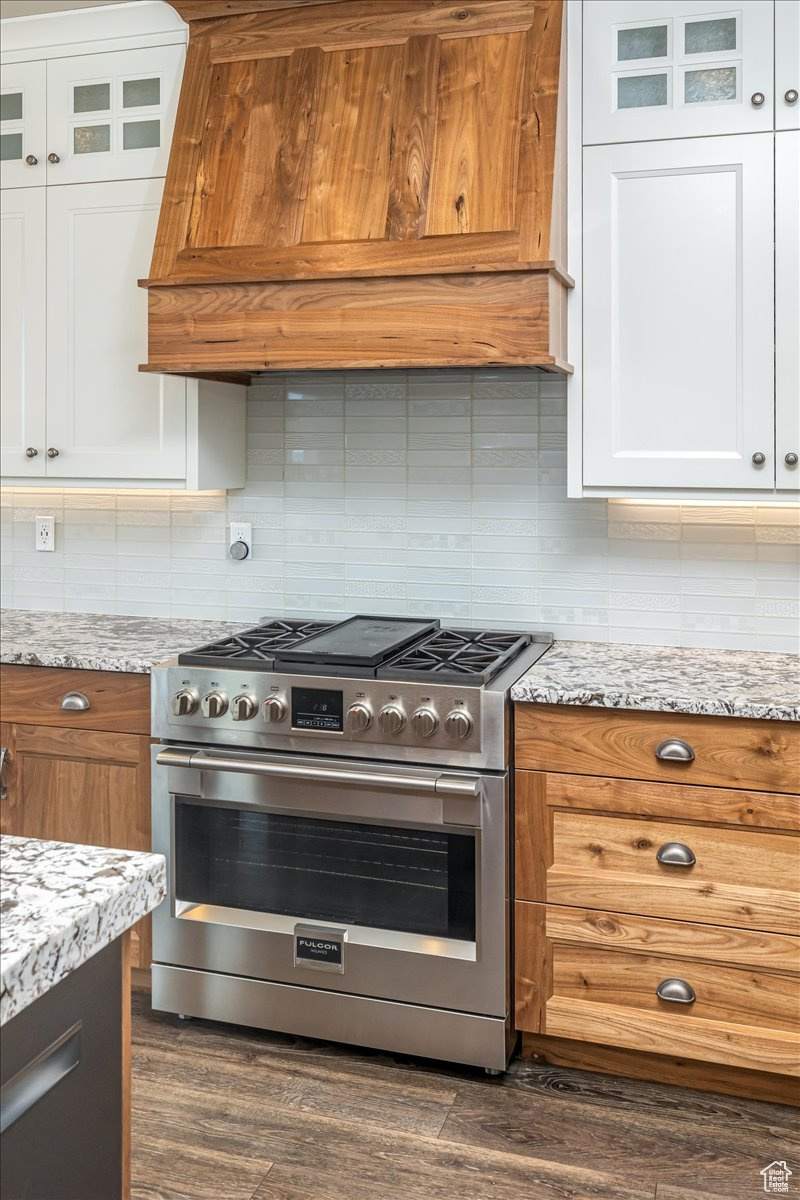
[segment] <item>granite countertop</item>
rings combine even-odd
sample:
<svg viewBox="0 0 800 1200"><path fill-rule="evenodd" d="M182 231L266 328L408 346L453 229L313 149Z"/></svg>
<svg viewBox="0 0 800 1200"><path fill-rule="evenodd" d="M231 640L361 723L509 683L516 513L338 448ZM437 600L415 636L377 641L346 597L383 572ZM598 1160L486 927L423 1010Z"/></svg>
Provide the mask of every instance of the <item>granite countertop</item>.
<svg viewBox="0 0 800 1200"><path fill-rule="evenodd" d="M0 1026L15 1016L118 937L159 904L166 894L166 869L164 856L4 835L0 840Z"/></svg>
<svg viewBox="0 0 800 1200"><path fill-rule="evenodd" d="M142 673L147 673L158 663L249 627L243 623L203 620L158 618L76 613L59 613L4 608L0 613L0 662L25 665Z"/></svg>
<svg viewBox="0 0 800 1200"><path fill-rule="evenodd" d="M800 659L788 654L564 641L556 643L512 688L511 695L514 701L793 721L800 721Z"/></svg>

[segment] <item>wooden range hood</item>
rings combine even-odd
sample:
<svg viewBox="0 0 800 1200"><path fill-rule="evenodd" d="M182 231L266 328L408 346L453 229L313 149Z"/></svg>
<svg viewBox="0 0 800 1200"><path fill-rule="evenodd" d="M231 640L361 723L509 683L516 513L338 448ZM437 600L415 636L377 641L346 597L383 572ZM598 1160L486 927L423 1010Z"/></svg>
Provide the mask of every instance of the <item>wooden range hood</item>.
<svg viewBox="0 0 800 1200"><path fill-rule="evenodd" d="M563 147L557 145L563 13L563 0L288 0L170 0L190 26L189 47L150 277L142 283L149 289L149 358L144 370L231 378L273 369L528 365L565 372L566 299Z"/></svg>

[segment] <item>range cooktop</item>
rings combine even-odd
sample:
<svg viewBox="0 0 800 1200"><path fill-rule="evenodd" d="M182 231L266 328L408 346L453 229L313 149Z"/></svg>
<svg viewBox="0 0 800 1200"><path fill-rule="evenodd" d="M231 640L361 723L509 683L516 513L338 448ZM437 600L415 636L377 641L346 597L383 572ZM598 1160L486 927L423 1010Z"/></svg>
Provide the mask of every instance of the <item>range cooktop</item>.
<svg viewBox="0 0 800 1200"><path fill-rule="evenodd" d="M503 669L533 640L533 634L494 630L441 628L439 620L359 615L340 622L289 620L274 620L179 656L180 666L234 666L250 670L414 681L433 676L436 683L481 687Z"/></svg>

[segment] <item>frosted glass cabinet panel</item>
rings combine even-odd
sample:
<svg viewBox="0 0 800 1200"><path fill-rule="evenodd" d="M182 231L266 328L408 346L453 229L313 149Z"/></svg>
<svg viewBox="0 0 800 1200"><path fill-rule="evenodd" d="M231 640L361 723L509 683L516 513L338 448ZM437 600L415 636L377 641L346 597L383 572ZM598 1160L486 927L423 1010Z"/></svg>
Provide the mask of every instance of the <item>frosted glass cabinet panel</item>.
<svg viewBox="0 0 800 1200"><path fill-rule="evenodd" d="M775 0L775 80L776 90L775 113L775 128L780 130L800 129L800 0Z"/></svg>
<svg viewBox="0 0 800 1200"><path fill-rule="evenodd" d="M47 164L47 183L62 184L161 176L165 175L185 47L173 45L152 48L54 59L47 62L48 126L48 152L58 160Z"/></svg>
<svg viewBox="0 0 800 1200"><path fill-rule="evenodd" d="M87 185L48 188L47 222L48 268L48 331L47 342L48 442L59 454L48 461L47 476L93 479L146 478L182 478L186 472L186 384L182 378L139 373L137 366L147 358L147 293L136 284L148 271L163 186L163 180L130 180Z"/></svg>
<svg viewBox="0 0 800 1200"><path fill-rule="evenodd" d="M657 142L586 148L584 152L583 482L589 487L773 489L775 480L773 390L773 134ZM753 462L752 455L765 455L761 466Z"/></svg>
<svg viewBox="0 0 800 1200"><path fill-rule="evenodd" d="M583 5L584 121L584 144L594 144L772 130L773 126L773 0L742 0L735 6L701 0L591 0ZM786 0L797 10L797 0Z"/></svg>
<svg viewBox="0 0 800 1200"><path fill-rule="evenodd" d="M46 188L20 188L3 190L0 200L0 389L2 404L0 411L0 472L4 475L34 477L45 474L46 455L45 436L45 363L44 358L46 277Z"/></svg>
<svg viewBox="0 0 800 1200"><path fill-rule="evenodd" d="M43 60L23 63L4 64L0 76L0 186L7 188L39 186L45 184L46 166L46 65Z"/></svg>
<svg viewBox="0 0 800 1200"><path fill-rule="evenodd" d="M800 130L778 132L775 137L776 297L776 480L778 488L800 489Z"/></svg>

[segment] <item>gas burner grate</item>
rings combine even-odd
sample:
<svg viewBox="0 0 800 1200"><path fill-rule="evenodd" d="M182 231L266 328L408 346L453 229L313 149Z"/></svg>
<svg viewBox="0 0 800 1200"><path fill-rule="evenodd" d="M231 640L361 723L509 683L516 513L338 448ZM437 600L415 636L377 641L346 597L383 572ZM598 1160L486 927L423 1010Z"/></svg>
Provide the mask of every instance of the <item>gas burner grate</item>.
<svg viewBox="0 0 800 1200"><path fill-rule="evenodd" d="M267 670L274 670L275 660L281 651L329 628L335 622L325 621L275 620L190 652L180 654L177 661L182 665L210 666L221 663Z"/></svg>
<svg viewBox="0 0 800 1200"><path fill-rule="evenodd" d="M436 632L377 671L378 678L405 679L413 680L426 675L433 675L438 683L457 683L479 687L489 681L531 642L531 635L504 631L491 631L444 629Z"/></svg>

